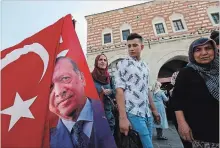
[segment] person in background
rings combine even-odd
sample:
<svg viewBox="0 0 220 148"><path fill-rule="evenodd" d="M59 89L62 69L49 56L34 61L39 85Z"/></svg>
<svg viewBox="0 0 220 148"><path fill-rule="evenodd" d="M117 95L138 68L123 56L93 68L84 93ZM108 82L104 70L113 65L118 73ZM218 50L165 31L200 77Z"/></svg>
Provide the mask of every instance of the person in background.
<svg viewBox="0 0 220 148"><path fill-rule="evenodd" d="M101 54L96 57L94 67L95 65L93 72L92 70L92 75L95 85L96 88L101 100L103 101L105 113L107 119L111 130L112 134L114 134L115 124L115 119L113 113L113 104L114 106L113 100L115 97L115 95L111 85L110 84L110 76L108 72L108 62L107 57L103 54Z"/></svg>
<svg viewBox="0 0 220 148"><path fill-rule="evenodd" d="M175 112L177 122L178 130L180 136L184 141L183 143L185 148L190 148L194 147L199 148L212 148L219 147L219 55L217 51L216 45L214 41L208 38L200 38L191 43L188 54L189 58L189 62L186 67L180 70L177 76L173 92L172 99L172 106Z"/></svg>
<svg viewBox="0 0 220 148"><path fill-rule="evenodd" d="M157 139L160 140L167 140L167 138L163 136L163 129L167 129L168 127L168 123L166 113L165 106L163 102L163 101L167 101L169 100L166 96L164 92L160 88L162 84L161 83L157 81L154 86L153 91L153 99L155 106L157 110L160 115L161 119L161 123L158 125L159 124L154 124L155 129L156 127L157 135Z"/></svg>

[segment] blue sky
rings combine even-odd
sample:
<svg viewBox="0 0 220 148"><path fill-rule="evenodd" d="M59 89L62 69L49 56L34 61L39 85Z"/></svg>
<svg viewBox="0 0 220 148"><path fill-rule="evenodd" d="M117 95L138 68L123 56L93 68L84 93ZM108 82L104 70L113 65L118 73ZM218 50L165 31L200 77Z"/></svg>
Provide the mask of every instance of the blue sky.
<svg viewBox="0 0 220 148"><path fill-rule="evenodd" d="M1 50L7 48L16 44L20 42L24 39L32 35L46 27L55 22L62 17L69 13L77 20L76 29L81 45L83 49L84 53L86 53L87 28L87 24L84 16L96 13L102 12L136 4L146 2L146 0L132 1L72 1L29 1L15 1L5 0L1 2Z"/></svg>

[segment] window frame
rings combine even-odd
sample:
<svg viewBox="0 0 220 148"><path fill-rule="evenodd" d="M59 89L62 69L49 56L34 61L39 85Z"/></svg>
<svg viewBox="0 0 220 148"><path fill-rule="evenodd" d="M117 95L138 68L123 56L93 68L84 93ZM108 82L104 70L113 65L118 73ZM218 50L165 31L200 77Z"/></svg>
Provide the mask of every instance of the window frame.
<svg viewBox="0 0 220 148"><path fill-rule="evenodd" d="M153 17L152 24L155 36L161 36L169 34L168 33L167 27L165 21L166 20L162 17L158 17L158 16L154 18ZM156 24L162 24L163 25L164 33L160 33L160 34L157 33Z"/></svg>
<svg viewBox="0 0 220 148"><path fill-rule="evenodd" d="M123 32L125 31L129 31L128 35L130 35L131 34L130 29L124 29L126 30L122 30L122 40L125 41L128 39L126 38L125 40L124 37Z"/></svg>
<svg viewBox="0 0 220 148"><path fill-rule="evenodd" d="M105 33L103 36L104 40L104 44L108 44L112 42L112 38L111 33ZM108 35L109 35L108 38L110 35L110 42L105 43L105 38L106 40L105 36Z"/></svg>
<svg viewBox="0 0 220 148"><path fill-rule="evenodd" d="M216 13L211 13L212 18L215 24L220 24L219 23L219 12L214 12ZM215 20L213 15L216 15L214 14L218 14L218 22L216 23L216 20Z"/></svg>
<svg viewBox="0 0 220 148"><path fill-rule="evenodd" d="M156 23L155 25L154 23L156 31L158 35L160 34L164 34L165 33L165 29L163 23ZM163 32L160 31L163 30ZM162 29L161 27L162 25ZM158 32L159 30L159 34Z"/></svg>
<svg viewBox="0 0 220 148"><path fill-rule="evenodd" d="M130 35L132 33L132 29L131 25L127 23L123 23L120 27L120 34L121 42L127 42L127 39L124 40L123 37L123 31L128 30L130 31Z"/></svg>
<svg viewBox="0 0 220 148"><path fill-rule="evenodd" d="M112 29L110 28L105 28L102 32L102 45L108 45L113 44L113 36ZM110 34L111 36L111 42L105 43L105 39L104 41L105 37L106 34Z"/></svg>
<svg viewBox="0 0 220 148"><path fill-rule="evenodd" d="M215 22L212 16L212 14L217 13L220 15L220 10L219 12L220 7L216 6L209 6L207 9L207 13L210 20L213 26L219 26L220 22L217 24Z"/></svg>
<svg viewBox="0 0 220 148"><path fill-rule="evenodd" d="M173 20L172 22L173 22L174 27L175 31L180 31L185 29L181 19L178 19L178 20ZM181 26L181 29L180 29L180 26ZM177 28L178 30L176 30ZM180 21L180 24L179 24ZM179 25L181 25L179 26Z"/></svg>
<svg viewBox="0 0 220 148"><path fill-rule="evenodd" d="M179 13L173 13L169 18L171 23L172 29L174 33L183 32L188 31L187 24L186 23L183 15ZM184 29L178 30L177 29L176 31L175 26L173 21L178 21L176 20L180 20L182 24L183 28Z"/></svg>

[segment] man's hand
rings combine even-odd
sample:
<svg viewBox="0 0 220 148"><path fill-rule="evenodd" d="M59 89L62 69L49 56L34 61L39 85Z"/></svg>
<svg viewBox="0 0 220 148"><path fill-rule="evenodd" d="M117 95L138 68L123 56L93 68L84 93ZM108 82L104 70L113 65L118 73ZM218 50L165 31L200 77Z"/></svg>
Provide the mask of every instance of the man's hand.
<svg viewBox="0 0 220 148"><path fill-rule="evenodd" d="M124 134L126 135L124 136L127 136L129 131L130 128L131 130L131 125L128 119L126 118L128 117L119 117L119 122L120 132Z"/></svg>
<svg viewBox="0 0 220 148"><path fill-rule="evenodd" d="M182 139L186 141L192 142L194 139L192 133L192 131L186 121L181 121L183 122L178 123L178 131Z"/></svg>
<svg viewBox="0 0 220 148"><path fill-rule="evenodd" d="M157 111L153 111L155 112L151 112L153 113L154 121L156 124L160 124L161 123L161 119L160 116Z"/></svg>

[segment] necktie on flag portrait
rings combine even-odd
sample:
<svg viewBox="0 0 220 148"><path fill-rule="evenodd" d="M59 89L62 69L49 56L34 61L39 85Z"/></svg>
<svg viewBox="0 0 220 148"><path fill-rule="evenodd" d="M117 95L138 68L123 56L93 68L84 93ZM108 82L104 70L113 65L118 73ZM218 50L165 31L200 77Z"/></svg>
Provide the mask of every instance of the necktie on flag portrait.
<svg viewBox="0 0 220 148"><path fill-rule="evenodd" d="M1 148L32 148L49 147L49 128L52 124L48 122L51 117L48 106L51 80L54 67L54 63L57 56L73 56L77 58L77 63L80 63L79 67L82 68L88 69L86 61L80 62L80 58L85 58L84 56L74 28L71 15L67 15L51 25L32 36L24 40L20 43L12 47L5 49L1 52L1 84L2 88L1 95ZM94 98L98 98L96 93L89 91L88 87L94 87L94 84L90 82L90 78L87 83L88 85L86 92L87 96ZM70 51L74 49L76 51Z"/></svg>

